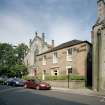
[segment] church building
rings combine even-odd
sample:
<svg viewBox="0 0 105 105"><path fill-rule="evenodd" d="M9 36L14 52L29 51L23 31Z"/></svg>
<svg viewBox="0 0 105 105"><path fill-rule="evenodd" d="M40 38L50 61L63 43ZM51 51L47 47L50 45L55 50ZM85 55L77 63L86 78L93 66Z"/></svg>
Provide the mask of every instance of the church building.
<svg viewBox="0 0 105 105"><path fill-rule="evenodd" d="M35 35L34 39L32 40L30 40L29 45L29 51L27 51L27 53L24 58L24 62L25 64L28 68L29 76L35 76L37 73L36 68L37 70L36 59L36 55L40 54L46 51L51 49L54 45L53 46L54 41L52 39L52 45L48 44L45 40L45 36L43 32L42 34L36 32Z"/></svg>

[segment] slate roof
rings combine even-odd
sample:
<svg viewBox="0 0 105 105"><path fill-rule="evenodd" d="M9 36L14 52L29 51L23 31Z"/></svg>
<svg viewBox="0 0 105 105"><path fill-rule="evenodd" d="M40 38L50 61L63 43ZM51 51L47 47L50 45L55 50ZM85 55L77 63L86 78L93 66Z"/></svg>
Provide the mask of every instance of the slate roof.
<svg viewBox="0 0 105 105"><path fill-rule="evenodd" d="M93 45L87 41L75 40L71 40L73 41L69 41L65 43L59 45L53 48L52 49L45 52L41 54L37 55L38 56L48 53L62 49L72 46L83 43L87 43L91 45Z"/></svg>

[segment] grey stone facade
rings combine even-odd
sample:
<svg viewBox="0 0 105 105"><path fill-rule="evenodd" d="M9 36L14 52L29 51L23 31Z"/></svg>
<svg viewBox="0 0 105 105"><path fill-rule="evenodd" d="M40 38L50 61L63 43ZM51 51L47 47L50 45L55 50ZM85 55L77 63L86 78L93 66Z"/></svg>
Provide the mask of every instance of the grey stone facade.
<svg viewBox="0 0 105 105"><path fill-rule="evenodd" d="M105 4L104 0L99 0L97 1L98 13L97 20L95 24L92 29L92 33L91 37L92 36L93 52L93 89L96 91L101 91L105 90Z"/></svg>

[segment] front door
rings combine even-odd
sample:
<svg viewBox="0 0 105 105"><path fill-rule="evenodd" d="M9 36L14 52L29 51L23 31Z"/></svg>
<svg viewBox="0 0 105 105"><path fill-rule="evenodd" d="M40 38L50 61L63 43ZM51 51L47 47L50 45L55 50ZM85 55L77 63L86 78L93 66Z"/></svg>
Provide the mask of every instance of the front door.
<svg viewBox="0 0 105 105"><path fill-rule="evenodd" d="M46 70L43 70L42 80L45 80Z"/></svg>

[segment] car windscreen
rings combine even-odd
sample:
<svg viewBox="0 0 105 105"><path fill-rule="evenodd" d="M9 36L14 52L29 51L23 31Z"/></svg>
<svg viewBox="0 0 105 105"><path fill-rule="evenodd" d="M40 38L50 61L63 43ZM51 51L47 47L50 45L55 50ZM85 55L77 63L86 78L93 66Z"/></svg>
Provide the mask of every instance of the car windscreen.
<svg viewBox="0 0 105 105"><path fill-rule="evenodd" d="M33 80L33 82L38 83L42 82L41 81L37 79L38 80Z"/></svg>

